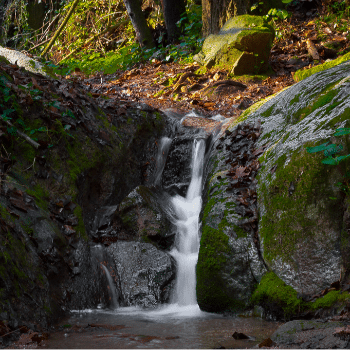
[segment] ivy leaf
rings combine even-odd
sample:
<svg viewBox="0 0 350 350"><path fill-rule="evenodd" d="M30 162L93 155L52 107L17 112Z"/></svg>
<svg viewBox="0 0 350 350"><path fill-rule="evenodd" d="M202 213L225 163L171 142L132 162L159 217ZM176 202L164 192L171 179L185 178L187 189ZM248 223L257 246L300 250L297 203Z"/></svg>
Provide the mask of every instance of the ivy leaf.
<svg viewBox="0 0 350 350"><path fill-rule="evenodd" d="M339 136L346 135L350 134L350 128L339 128L339 130L338 128L334 134L334 136Z"/></svg>
<svg viewBox="0 0 350 350"><path fill-rule="evenodd" d="M338 163L342 161L343 160L348 159L346 158L350 158L350 154L342 156L340 156L336 157L335 160L337 160Z"/></svg>
<svg viewBox="0 0 350 350"><path fill-rule="evenodd" d="M14 127L7 127L7 132L12 135L16 135L17 133L17 129Z"/></svg>
<svg viewBox="0 0 350 350"><path fill-rule="evenodd" d="M308 153L313 153L326 150L327 148L328 150L328 146L326 146L330 143L328 142L324 143L324 144L313 147L307 147L306 149ZM334 146L335 148L335 145Z"/></svg>
<svg viewBox="0 0 350 350"><path fill-rule="evenodd" d="M328 157L322 160L323 165L324 164L333 165L337 165L338 163L337 159L336 161L337 158Z"/></svg>
<svg viewBox="0 0 350 350"><path fill-rule="evenodd" d="M7 118L6 117L10 114L16 110L12 109L7 109L5 110L4 110L2 115L0 116L4 119L6 120L8 119L12 119L10 118L5 119Z"/></svg>

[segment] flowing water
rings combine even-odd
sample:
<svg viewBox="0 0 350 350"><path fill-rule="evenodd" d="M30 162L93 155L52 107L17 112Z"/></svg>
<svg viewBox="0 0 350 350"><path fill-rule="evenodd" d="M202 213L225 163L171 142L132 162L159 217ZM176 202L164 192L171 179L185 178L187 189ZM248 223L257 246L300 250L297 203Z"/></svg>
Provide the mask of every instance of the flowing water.
<svg viewBox="0 0 350 350"><path fill-rule="evenodd" d="M198 139L193 142L191 173L191 180L185 196L176 195L169 198L167 205L171 220L177 229L177 233L174 247L170 253L177 262L177 274L174 294L170 304L161 306L154 310L146 310L135 307L116 307L117 301L114 284L107 268L102 265L107 277L114 302L110 310L87 310L75 312L61 324L64 328L52 334L47 342L46 347L51 348L215 348L223 347L228 348L251 348L271 335L280 325L276 322L269 322L255 317L230 317L202 312L199 308L196 298L196 264L198 259L199 245L199 216L202 204L203 168L205 161L205 151L206 145L204 139ZM165 164L166 158L171 142L169 138L162 139L157 159L157 168L155 178L155 185L160 185L161 177ZM245 340L236 340L231 337L234 332L242 332L250 337Z"/></svg>
<svg viewBox="0 0 350 350"><path fill-rule="evenodd" d="M116 308L118 307L118 300L115 286L112 278L106 266L101 263L101 265L105 273L108 283L108 289L110 296L111 303L111 307L115 309Z"/></svg>
<svg viewBox="0 0 350 350"><path fill-rule="evenodd" d="M175 224L177 228L176 246L170 253L175 259L177 263L177 275L175 293L173 299L173 303L181 308L184 306L195 311L199 309L196 299L196 264L198 259L199 245L199 217L202 202L201 195L202 189L203 163L205 148L205 144L204 140L195 140L193 145L192 160L192 168L191 181L187 191L186 198L178 195L171 198L171 204L176 215L176 219Z"/></svg>

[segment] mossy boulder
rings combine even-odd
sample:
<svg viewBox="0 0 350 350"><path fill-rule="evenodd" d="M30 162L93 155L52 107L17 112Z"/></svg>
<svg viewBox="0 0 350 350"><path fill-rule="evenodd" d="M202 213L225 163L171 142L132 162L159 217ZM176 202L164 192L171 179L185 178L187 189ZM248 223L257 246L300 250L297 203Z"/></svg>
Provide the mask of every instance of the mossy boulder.
<svg viewBox="0 0 350 350"><path fill-rule="evenodd" d="M349 83L350 64L346 62L331 69L326 70L310 77L280 93L257 110L245 116L246 121L253 122L260 119L263 127L263 132L258 142L259 146L269 143L269 147L260 158L261 168L258 175L259 235L264 260L271 270L288 285L302 295L309 296L316 294L345 276L348 269L347 247L349 239L345 217L348 199L337 183L344 181L344 175L349 169L350 163L348 158L337 166L326 165L321 162L325 157L323 152L307 153L307 147L319 145L328 141L342 147L339 155L350 154L350 142L349 135L334 137L336 128L349 127L350 108L348 87Z"/></svg>
<svg viewBox="0 0 350 350"><path fill-rule="evenodd" d="M268 61L272 44L274 37L274 31L272 27L268 25L261 16L242 15L229 19L222 28L218 34L208 36L203 44L202 51L193 59L209 68L216 66L228 71L235 75L252 74L257 74L268 70Z"/></svg>
<svg viewBox="0 0 350 350"><path fill-rule="evenodd" d="M267 146L259 159L260 165L257 177L257 186L259 219L258 232L260 247L259 259L275 277L275 287L263 288L264 297L280 307L280 312L292 314L298 309L299 299L308 300L339 280L348 283L349 267L349 189L342 190L338 183L344 183L344 176L350 169L350 158L334 166L321 163L325 156L323 152L309 153L306 148L329 142L337 146L337 156L350 154L350 135L333 136L337 128L350 128L350 92L349 88L350 64L346 62L333 68L318 73L279 93L275 96L252 107L237 120L233 121L228 128L229 132L234 132L242 122L254 124L260 121L262 126L262 132L256 144L257 149ZM216 231L211 237L212 244L207 238L207 220L214 212L210 208L210 214L204 214L202 239L197 270L200 293L210 295L210 285L200 282L211 278L214 269L202 269L205 250L212 250L211 256L212 262L217 267L215 271L216 276L225 276L232 261L230 257L231 239L219 240ZM222 301L236 298L240 294L228 292L228 283L222 288L217 282L218 288L222 294ZM214 200L213 208L223 205L214 190L208 196L205 208ZM223 207L217 211L223 219L230 221L230 217ZM276 288L282 284L287 292L280 298ZM217 160L213 174L222 170L222 162ZM228 224L229 230L234 230L236 224L231 222ZM222 198L227 197L227 191L224 187ZM219 222L212 230L220 231ZM242 266L239 260L236 266ZM220 240L221 247L216 246Z"/></svg>

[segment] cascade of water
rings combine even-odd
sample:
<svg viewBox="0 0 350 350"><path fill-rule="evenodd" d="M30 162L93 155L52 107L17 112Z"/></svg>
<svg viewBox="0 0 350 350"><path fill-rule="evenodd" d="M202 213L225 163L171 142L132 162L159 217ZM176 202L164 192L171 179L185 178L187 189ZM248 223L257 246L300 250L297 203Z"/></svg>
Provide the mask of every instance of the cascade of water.
<svg viewBox="0 0 350 350"><path fill-rule="evenodd" d="M177 228L177 236L176 247L169 253L175 258L178 267L175 292L173 302L181 306L193 305L197 305L196 296L196 276L195 269L198 258L199 246L199 217L202 201L201 195L203 171L203 163L205 151L205 144L204 140L195 140L193 145L192 158L192 170L191 181L185 198L179 195L171 198L171 204L176 215L176 219L175 224Z"/></svg>
<svg viewBox="0 0 350 350"><path fill-rule="evenodd" d="M118 300L115 287L113 281L113 280L106 266L101 263L102 267L105 272L109 286L109 290L111 299L111 303L113 308L117 308L118 306Z"/></svg>
<svg viewBox="0 0 350 350"><path fill-rule="evenodd" d="M154 185L159 185L161 180L162 173L164 169L168 152L172 141L172 139L167 137L162 137L158 151L156 163L156 167L157 166L155 175L154 180Z"/></svg>

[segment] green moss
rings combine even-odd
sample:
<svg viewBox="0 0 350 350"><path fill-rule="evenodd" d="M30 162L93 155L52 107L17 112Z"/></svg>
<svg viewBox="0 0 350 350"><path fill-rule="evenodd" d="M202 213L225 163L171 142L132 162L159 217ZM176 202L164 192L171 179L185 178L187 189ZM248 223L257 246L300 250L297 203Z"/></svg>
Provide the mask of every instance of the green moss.
<svg viewBox="0 0 350 350"><path fill-rule="evenodd" d="M302 94L299 94L295 95L295 97L291 100L291 104L298 103L300 99L300 95Z"/></svg>
<svg viewBox="0 0 350 350"><path fill-rule="evenodd" d="M338 302L343 302L343 303L350 300L350 297L349 293L345 292L342 293L341 291L337 290L338 291L334 290L325 295L325 296L318 299L312 303L309 303L309 307L313 310L324 309L329 308L334 305Z"/></svg>
<svg viewBox="0 0 350 350"><path fill-rule="evenodd" d="M83 212L81 206L77 205L77 206L74 210L74 214L78 219L78 224L75 228L76 232L80 235L80 237L87 241L88 239L83 219Z"/></svg>
<svg viewBox="0 0 350 350"><path fill-rule="evenodd" d="M0 63L10 64L10 63L6 57L5 59L5 57L0 55Z"/></svg>
<svg viewBox="0 0 350 350"><path fill-rule="evenodd" d="M326 91L324 92L320 95L306 107L297 111L294 116L293 121L294 123L298 122L308 115L312 113L319 108L321 108L326 105L328 104L328 105L324 111L325 114L328 114L330 111L341 103L341 101L333 101L335 102L331 103L333 100L338 94L339 90L337 89L331 90L334 85L333 83L332 86L327 87Z"/></svg>
<svg viewBox="0 0 350 350"><path fill-rule="evenodd" d="M333 222L338 215L332 206L328 205L326 210L322 208L321 201L315 207L315 200L318 198L327 198L334 195L327 184L330 168L325 167L321 162L322 154L308 154L302 147L299 151L294 151L288 164L286 165L286 155L278 159L275 177L268 173L266 180L260 185L258 196L263 199L265 208L269 209L261 219L260 226L260 234L264 242L264 258L269 262L278 257L294 265L292 257L297 244L308 238L311 239L316 233L319 235L328 230L320 224L318 215L327 216L329 222ZM290 183L294 184L295 189L292 195L289 192ZM318 210L325 211L318 214Z"/></svg>
<svg viewBox="0 0 350 350"><path fill-rule="evenodd" d="M305 79L310 76L318 72L331 68L344 62L350 59L350 52L336 59L311 68L309 69L303 70L299 70L295 72L294 77L293 77L296 82L298 82Z"/></svg>
<svg viewBox="0 0 350 350"><path fill-rule="evenodd" d="M37 205L41 208L45 210L47 210L50 198L50 195L48 190L43 187L39 184L38 184L32 189L28 189L26 190L27 194L35 198L36 202Z"/></svg>
<svg viewBox="0 0 350 350"><path fill-rule="evenodd" d="M342 113L338 116L334 118L333 117L331 121L329 121L327 125L332 128L334 128L336 125L337 124L341 122L347 121L347 124L349 124L350 116L350 108L348 107L346 108L345 109L343 113Z"/></svg>
<svg viewBox="0 0 350 350"><path fill-rule="evenodd" d="M270 271L264 275L262 279L253 294L251 300L252 303L258 305L262 305L264 306L270 303L276 304L284 311L285 318L289 318L290 316L299 312L303 307L303 301L297 297L297 292L291 287L285 284L274 272Z"/></svg>
<svg viewBox="0 0 350 350"><path fill-rule="evenodd" d="M244 238L248 236L248 232L243 229L240 227L236 225L234 225L234 231L237 235L237 238Z"/></svg>
<svg viewBox="0 0 350 350"><path fill-rule="evenodd" d="M81 142L75 140L72 142L67 144L66 148L68 152L70 158L68 161L70 177L75 182L80 174L84 171L95 166L97 162L102 160L104 158L100 151L98 147L92 144L91 139L85 136L85 141Z"/></svg>

